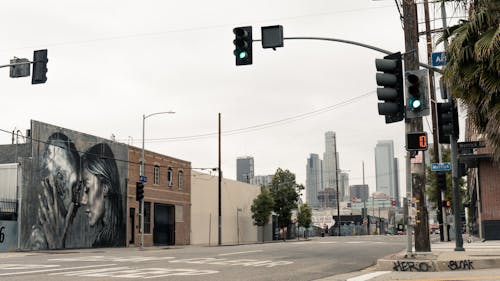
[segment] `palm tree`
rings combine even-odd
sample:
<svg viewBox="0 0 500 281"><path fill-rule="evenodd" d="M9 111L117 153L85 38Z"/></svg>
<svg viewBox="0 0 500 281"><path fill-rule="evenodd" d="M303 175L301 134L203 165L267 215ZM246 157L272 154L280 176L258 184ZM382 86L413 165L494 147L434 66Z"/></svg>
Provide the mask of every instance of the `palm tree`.
<svg viewBox="0 0 500 281"><path fill-rule="evenodd" d="M450 86L454 97L458 98L467 108L469 117L477 131L485 136L486 141L492 149L495 160L500 160L500 38L500 5L498 0L475 0L470 4L469 19L448 29L443 36L442 40L450 37L451 41L447 49L447 64L444 69L444 77ZM462 3L464 1L456 1Z"/></svg>

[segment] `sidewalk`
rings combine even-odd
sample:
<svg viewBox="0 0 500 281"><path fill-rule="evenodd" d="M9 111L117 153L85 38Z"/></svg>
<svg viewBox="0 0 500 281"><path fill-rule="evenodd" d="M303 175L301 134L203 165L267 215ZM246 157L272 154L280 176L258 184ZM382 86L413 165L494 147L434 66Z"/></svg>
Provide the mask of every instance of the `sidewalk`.
<svg viewBox="0 0 500 281"><path fill-rule="evenodd" d="M376 270L407 272L425 272L448 271L466 271L482 269L500 268L500 241L496 240L481 242L483 241L476 240L471 243L464 242L463 247L466 251L454 251L455 247L455 241L445 242L433 242L431 245L431 252L415 252L413 248L413 257L406 257L407 251L405 250L401 252L387 256L377 261Z"/></svg>

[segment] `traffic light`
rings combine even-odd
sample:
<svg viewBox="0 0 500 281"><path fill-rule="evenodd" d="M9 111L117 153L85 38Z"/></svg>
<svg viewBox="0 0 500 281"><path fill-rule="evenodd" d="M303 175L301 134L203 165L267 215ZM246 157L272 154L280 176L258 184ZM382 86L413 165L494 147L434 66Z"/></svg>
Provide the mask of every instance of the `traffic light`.
<svg viewBox="0 0 500 281"><path fill-rule="evenodd" d="M454 135L458 139L459 132L458 115L458 111L452 99L450 102L444 103L437 103L437 111L438 133L438 142L441 144L450 144L450 135Z"/></svg>
<svg viewBox="0 0 500 281"><path fill-rule="evenodd" d="M248 65L252 64L252 26L246 26L244 27L237 27L233 29L233 33L235 34L235 38L233 42L235 46L234 54L236 61L236 65Z"/></svg>
<svg viewBox="0 0 500 281"><path fill-rule="evenodd" d="M428 88L428 74L427 70L416 70L414 71L406 71L405 75L407 92L408 94L406 117L408 119L426 116L430 113L429 107Z"/></svg>
<svg viewBox="0 0 500 281"><path fill-rule="evenodd" d="M139 201L143 199L144 197L144 184L141 182L136 182L136 201Z"/></svg>
<svg viewBox="0 0 500 281"><path fill-rule="evenodd" d="M443 206L446 207L451 207L451 201L448 200L444 200L443 202Z"/></svg>
<svg viewBox="0 0 500 281"><path fill-rule="evenodd" d="M436 172L436 185L438 189L438 190L442 191L446 191L447 190L446 181L446 174L443 172Z"/></svg>
<svg viewBox="0 0 500 281"><path fill-rule="evenodd" d="M381 71L383 73L376 73L376 81L378 86L383 86L377 88L377 96L379 100L383 101L382 103L378 102L378 109L379 115L385 115L385 122L390 123L402 121L404 118L404 92L403 83L402 66L401 53L398 52L384 57L384 59L376 59L375 63L377 71Z"/></svg>
<svg viewBox="0 0 500 281"><path fill-rule="evenodd" d="M428 144L427 137L427 133L425 132L410 132L412 133L407 133L406 146L406 150L409 151L423 151L427 150Z"/></svg>
<svg viewBox="0 0 500 281"><path fill-rule="evenodd" d="M33 62L32 84L39 84L47 82L47 78L46 74L48 70L47 67L48 58L47 57L47 49L43 49L45 50L38 50L34 51Z"/></svg>

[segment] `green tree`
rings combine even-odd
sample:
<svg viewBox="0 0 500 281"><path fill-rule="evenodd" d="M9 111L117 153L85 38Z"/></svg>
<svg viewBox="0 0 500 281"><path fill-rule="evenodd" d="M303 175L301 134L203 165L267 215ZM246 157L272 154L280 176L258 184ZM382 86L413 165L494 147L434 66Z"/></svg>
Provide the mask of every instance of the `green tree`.
<svg viewBox="0 0 500 281"><path fill-rule="evenodd" d="M312 210L310 206L306 203L299 206L299 210L297 218L297 220L299 228L302 227L306 229L310 227L312 223ZM304 232L306 238L307 238L305 229Z"/></svg>
<svg viewBox="0 0 500 281"><path fill-rule="evenodd" d="M447 63L444 69L444 77L451 89L453 96L457 97L466 107L468 116L479 133L484 134L486 141L492 149L495 160L500 160L500 33L500 6L498 0L472 0L470 6L468 19L455 26L450 27L443 35L442 40L450 38L450 43L447 49ZM454 1L463 4L468 1Z"/></svg>
<svg viewBox="0 0 500 281"><path fill-rule="evenodd" d="M273 209L274 201L268 189L262 188L262 192L254 199L251 207L252 217L254 225L261 226L262 228L262 243L265 239L264 235L265 231L265 225L268 224L271 213Z"/></svg>
<svg viewBox="0 0 500 281"><path fill-rule="evenodd" d="M430 167L427 167L427 187L426 192L428 197L430 201L434 203L433 209L437 208L437 193L436 191L437 187L436 172L431 171ZM446 176L446 186L445 199L453 202L453 198L452 179L451 172L445 172ZM462 198L462 203L464 203L464 199L468 198L464 179L459 177L459 186L460 198ZM449 148L442 146L440 147L442 162L450 162L451 156L451 152ZM429 152L431 156L431 162L435 163L440 161L434 159L432 147Z"/></svg>
<svg viewBox="0 0 500 281"><path fill-rule="evenodd" d="M272 180L270 187L270 193L273 198L274 204L273 211L276 213L278 226L281 229L288 227L291 223L291 218L292 210L297 208L297 204L300 194L299 195L300 190L304 189L303 185L298 185L295 180L295 175L288 170L283 170L280 168L278 168ZM286 236L286 232L284 234L283 240Z"/></svg>

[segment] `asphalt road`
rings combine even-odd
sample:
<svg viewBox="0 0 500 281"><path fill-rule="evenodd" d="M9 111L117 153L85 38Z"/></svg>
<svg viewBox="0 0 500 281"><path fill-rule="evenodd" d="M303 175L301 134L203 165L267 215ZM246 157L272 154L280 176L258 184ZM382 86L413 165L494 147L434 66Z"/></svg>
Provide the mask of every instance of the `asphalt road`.
<svg viewBox="0 0 500 281"><path fill-rule="evenodd" d="M232 280L301 280L314 280L329 276L358 271L374 264L377 259L389 254L401 251L406 246L406 236L373 236L359 237L334 237L314 238L309 241L292 241L272 243L214 247L187 246L183 247L154 247L140 251L136 248L93 249L19 253L0 253L0 280L35 280L39 281L50 280L140 280L144 279L163 280Z"/></svg>

